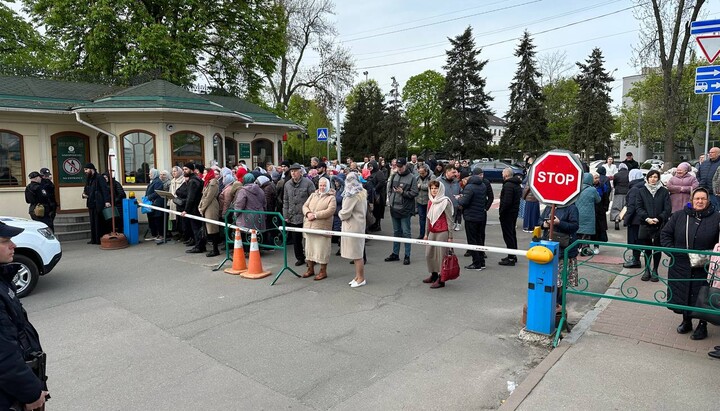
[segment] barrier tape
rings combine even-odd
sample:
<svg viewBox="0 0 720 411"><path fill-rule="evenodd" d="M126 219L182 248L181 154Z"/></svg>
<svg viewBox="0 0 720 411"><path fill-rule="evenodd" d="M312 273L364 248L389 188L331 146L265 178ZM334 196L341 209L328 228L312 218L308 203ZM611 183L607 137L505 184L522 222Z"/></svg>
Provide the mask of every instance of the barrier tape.
<svg viewBox="0 0 720 411"><path fill-rule="evenodd" d="M484 246L450 242L411 239L407 238L345 232L340 232L328 230L320 230L295 227L285 227L285 231L289 231L330 236L348 237L389 242L394 242L414 244L418 245L460 249L474 251L481 251L527 257L527 250L510 249L501 247ZM185 218L189 218L224 227L226 223L189 214L182 215L182 213L161 207L138 203L138 207L143 207L174 214ZM245 232L250 232L250 229L229 224L228 227L234 230L239 229ZM283 230L283 227L275 227L272 229Z"/></svg>

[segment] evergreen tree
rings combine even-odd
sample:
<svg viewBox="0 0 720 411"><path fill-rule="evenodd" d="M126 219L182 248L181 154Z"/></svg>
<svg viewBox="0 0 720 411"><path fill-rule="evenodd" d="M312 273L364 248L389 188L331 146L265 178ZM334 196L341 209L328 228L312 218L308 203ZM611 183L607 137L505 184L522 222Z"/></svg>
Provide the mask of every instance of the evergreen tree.
<svg viewBox="0 0 720 411"><path fill-rule="evenodd" d="M611 136L614 126L614 120L610 112L611 99L609 95L611 89L608 84L614 80L604 68L602 53L599 48L595 48L584 64L577 62L580 72L575 79L579 87L577 99L577 108L571 130L571 144L570 149L577 152L585 152L586 156L590 157L597 154L603 157L613 152L613 147Z"/></svg>
<svg viewBox="0 0 720 411"><path fill-rule="evenodd" d="M545 115L544 106L545 99L537 80L541 76L536 67L535 48L529 34L526 30L514 56L521 57L514 79L510 86L511 93L509 110L507 114L507 129L501 140L501 145L506 153L521 151L525 153L538 154L548 139L548 121Z"/></svg>
<svg viewBox="0 0 720 411"><path fill-rule="evenodd" d="M492 114L487 103L493 99L484 90L487 81L479 75L488 60L478 61L480 50L475 48L475 44L472 34L472 28L468 27L463 34L458 36L454 39L449 39L453 49L446 52L447 58L444 68L447 72L445 88L442 95L443 107L443 115L442 122L447 138L446 146L449 155L467 157L474 154L481 154L492 137L489 131L487 116Z"/></svg>
<svg viewBox="0 0 720 411"><path fill-rule="evenodd" d="M399 85L395 77L392 77L392 86L387 104L384 118L381 124L381 135L382 143L380 147L380 153L386 156L392 156L396 158L402 156L407 156L407 151L408 147L407 140L408 122L403 109L403 104L400 98Z"/></svg>
<svg viewBox="0 0 720 411"><path fill-rule="evenodd" d="M384 117L384 107L383 96L378 84L375 80L369 80L360 83L352 89L347 99L346 108L346 115L341 136L341 140L343 155L358 158L371 154L378 154L382 143L381 136L381 123Z"/></svg>

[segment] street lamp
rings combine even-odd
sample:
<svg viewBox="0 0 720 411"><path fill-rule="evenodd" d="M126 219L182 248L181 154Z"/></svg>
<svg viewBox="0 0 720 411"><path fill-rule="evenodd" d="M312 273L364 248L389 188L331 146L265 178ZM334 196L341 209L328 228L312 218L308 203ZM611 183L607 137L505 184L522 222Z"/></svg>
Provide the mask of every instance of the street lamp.
<svg viewBox="0 0 720 411"><path fill-rule="evenodd" d="M365 76L365 81L368 81L368 71L364 71L363 73Z"/></svg>

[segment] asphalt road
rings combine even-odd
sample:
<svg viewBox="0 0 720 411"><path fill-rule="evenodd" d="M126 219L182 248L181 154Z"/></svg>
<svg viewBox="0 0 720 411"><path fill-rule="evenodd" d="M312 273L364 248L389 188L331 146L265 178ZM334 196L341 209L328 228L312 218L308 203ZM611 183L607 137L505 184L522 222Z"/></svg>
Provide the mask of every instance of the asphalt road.
<svg viewBox="0 0 720 411"><path fill-rule="evenodd" d="M286 409L356 410L399 409L496 409L509 394L508 384L520 381L548 353L547 349L523 343L517 339L527 286L527 262L522 257L515 268L496 265L501 256L491 255L483 272L462 270L460 278L435 291L420 281L427 276L423 247L413 246L411 265L384 262L392 244L371 240L367 246L366 286L352 290L347 284L354 274L352 265L333 254L327 279L320 282L284 274L275 286L270 286L273 277L253 281L209 269L219 258L185 254L183 245L145 243L122 250L104 251L81 242L63 243L63 259L52 273L41 279L34 293L23 301L47 351L51 410L103 409L107 410ZM495 209L490 212L487 245L503 246ZM281 251L263 253L263 265L276 273L282 261ZM528 245L529 235L518 231L521 247ZM390 234L391 222L385 219L382 234ZM611 231L611 240L621 240L621 232ZM469 258L461 258L461 265L469 264ZM590 308L593 301L579 303ZM417 236L417 220L412 231ZM455 237L464 240L463 231Z"/></svg>

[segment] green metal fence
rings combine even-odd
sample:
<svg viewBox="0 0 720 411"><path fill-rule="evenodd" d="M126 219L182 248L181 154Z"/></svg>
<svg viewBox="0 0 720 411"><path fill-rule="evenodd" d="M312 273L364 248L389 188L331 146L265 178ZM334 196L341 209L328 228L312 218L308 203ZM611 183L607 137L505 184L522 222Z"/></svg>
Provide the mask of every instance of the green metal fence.
<svg viewBox="0 0 720 411"><path fill-rule="evenodd" d="M711 308L701 308L668 303L672 296L671 284L679 282L703 282L707 284L709 276L711 282L720 278L720 266L714 262L710 261L710 257L720 255L710 250L690 250L673 248L657 247L620 243L598 242L586 240L578 240L565 249L561 268L562 312L560 322L557 328L553 345L557 347L563 327L567 321L567 298L568 294L591 297L602 298L657 306L675 310L689 310L699 313L713 314L720 316L720 292L712 288L708 298ZM602 246L606 250L610 248L618 248L623 249L623 262L629 262L633 260L633 250L640 250L641 268L624 268L620 265L617 272L611 268L617 268L594 261L595 255L588 255L586 260L577 259L578 275L578 286L568 285L568 272L569 266L568 251L575 247L581 247L586 244L591 250L594 245ZM709 257L703 268L705 275L700 278L668 278L668 270L676 264L689 264L689 258L684 256L690 253L701 254ZM622 278L618 294L614 295L589 291L591 279L582 273L591 267L593 272L604 272L612 276ZM652 257L653 253L661 253L661 259L657 274L653 271L652 278L665 285L665 289L658 290L652 293L650 298L641 296L641 291L633 280L643 275L646 267L653 268Z"/></svg>
<svg viewBox="0 0 720 411"><path fill-rule="evenodd" d="M249 246L251 239L251 230L255 230L259 249L282 250L283 254L283 265L276 275L271 285L274 285L276 282L285 271L289 271L297 277L301 276L288 265L287 248L287 234L285 221L281 214L277 212L246 210L241 210L229 209L224 216L224 231L226 247L226 254L224 260L212 271L217 271L227 262L232 260L234 241L235 243L235 231L230 226L234 224L242 229L242 243Z"/></svg>

